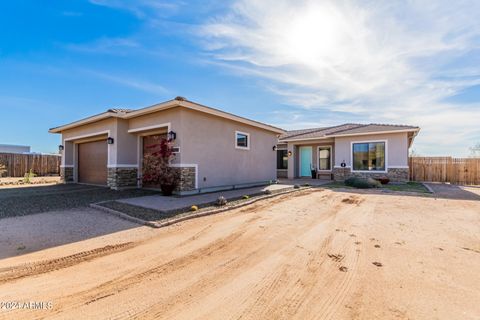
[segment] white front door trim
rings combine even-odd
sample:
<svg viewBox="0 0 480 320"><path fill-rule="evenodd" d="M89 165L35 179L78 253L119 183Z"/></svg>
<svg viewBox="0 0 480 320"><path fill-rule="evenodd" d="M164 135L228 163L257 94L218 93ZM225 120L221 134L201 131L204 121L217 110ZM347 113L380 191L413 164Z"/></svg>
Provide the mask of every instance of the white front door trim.
<svg viewBox="0 0 480 320"><path fill-rule="evenodd" d="M317 149L317 171L322 172L331 172L332 170L333 153L333 149L331 145L325 145L321 146L318 146ZM320 165L319 161L320 159L319 157L321 148L326 149L324 148L328 148L330 151L330 169L328 170L320 170Z"/></svg>

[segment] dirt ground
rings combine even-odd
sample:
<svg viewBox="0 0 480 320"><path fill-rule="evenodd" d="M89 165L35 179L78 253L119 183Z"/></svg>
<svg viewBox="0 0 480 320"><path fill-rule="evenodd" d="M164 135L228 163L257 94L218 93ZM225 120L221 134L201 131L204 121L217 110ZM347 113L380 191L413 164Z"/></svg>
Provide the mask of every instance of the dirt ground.
<svg viewBox="0 0 480 320"><path fill-rule="evenodd" d="M0 318L19 319L47 318L58 319L128 319L132 318L163 319L480 319L480 201L442 199L384 194L358 194L325 190L311 190L292 195L285 195L221 214L187 221L179 224L145 233L143 239L138 232L146 227L129 229L16 257L0 260L0 302L15 301L52 302L50 310L0 310Z"/></svg>

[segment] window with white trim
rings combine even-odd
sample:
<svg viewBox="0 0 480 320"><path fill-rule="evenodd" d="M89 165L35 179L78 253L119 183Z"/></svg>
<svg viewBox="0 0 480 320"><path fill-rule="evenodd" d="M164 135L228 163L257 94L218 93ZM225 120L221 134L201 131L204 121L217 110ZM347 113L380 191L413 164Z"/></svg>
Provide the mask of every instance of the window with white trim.
<svg viewBox="0 0 480 320"><path fill-rule="evenodd" d="M236 131L235 134L235 147L239 149L246 149L246 150L250 148L250 135L247 133Z"/></svg>
<svg viewBox="0 0 480 320"><path fill-rule="evenodd" d="M352 149L353 171L385 171L386 167L385 160L385 142L364 142L360 143L352 143Z"/></svg>
<svg viewBox="0 0 480 320"><path fill-rule="evenodd" d="M323 171L330 171L331 169L331 161L332 157L331 152L332 151L330 146L325 146L327 147L318 147L318 170Z"/></svg>

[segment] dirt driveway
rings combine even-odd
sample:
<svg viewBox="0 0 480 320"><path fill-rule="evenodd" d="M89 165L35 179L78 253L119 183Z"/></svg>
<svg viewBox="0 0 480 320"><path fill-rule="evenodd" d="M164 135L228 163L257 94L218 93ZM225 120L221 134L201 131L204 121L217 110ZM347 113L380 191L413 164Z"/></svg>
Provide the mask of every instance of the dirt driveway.
<svg viewBox="0 0 480 320"><path fill-rule="evenodd" d="M315 189L259 202L253 205L221 214L188 221L158 230L144 239L138 239L136 229L122 231L122 237L115 234L66 245L24 256L0 260L0 301L32 301L53 303L51 310L0 310L0 318L105 319L155 318L164 319L455 319L480 319L480 201L474 201L373 194L355 194ZM118 237L113 245L111 237Z"/></svg>

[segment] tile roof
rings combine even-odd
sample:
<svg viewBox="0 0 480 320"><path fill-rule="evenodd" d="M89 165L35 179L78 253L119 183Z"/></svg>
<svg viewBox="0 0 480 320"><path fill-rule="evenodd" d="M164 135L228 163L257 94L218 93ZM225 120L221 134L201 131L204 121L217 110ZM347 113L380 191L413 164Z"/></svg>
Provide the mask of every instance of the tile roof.
<svg viewBox="0 0 480 320"><path fill-rule="evenodd" d="M108 109L107 112L120 113L128 113L133 111L135 111L131 109L117 108L110 108L112 109Z"/></svg>
<svg viewBox="0 0 480 320"><path fill-rule="evenodd" d="M385 132L409 130L414 131L420 128L415 126L402 125L380 124L358 124L349 123L331 127L314 128L288 131L286 133L280 136L280 140L289 140L293 139L296 140L335 137L333 136L356 134L364 134L381 132Z"/></svg>

